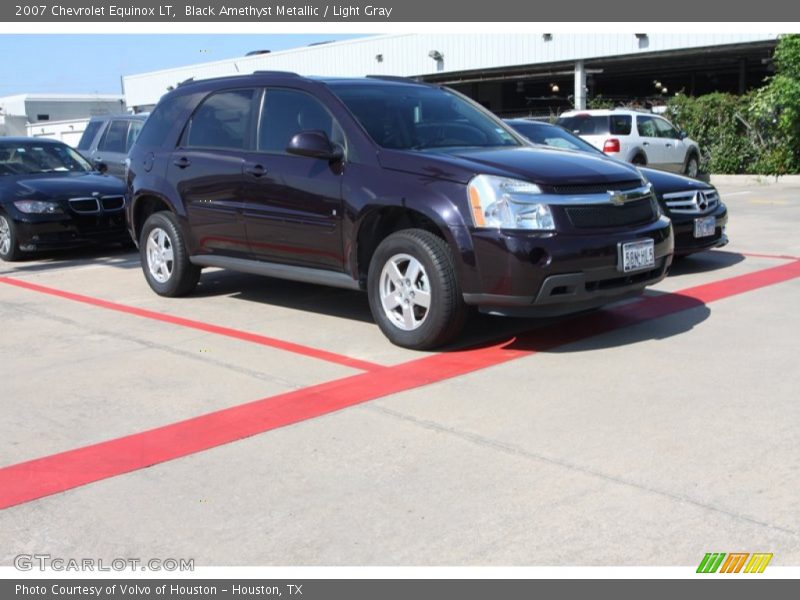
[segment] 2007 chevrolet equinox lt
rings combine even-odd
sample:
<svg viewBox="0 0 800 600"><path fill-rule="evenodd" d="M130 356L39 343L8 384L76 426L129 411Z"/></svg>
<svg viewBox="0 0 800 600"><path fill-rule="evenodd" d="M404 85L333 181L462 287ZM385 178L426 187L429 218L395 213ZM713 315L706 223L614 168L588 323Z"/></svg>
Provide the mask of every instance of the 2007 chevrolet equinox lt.
<svg viewBox="0 0 800 600"><path fill-rule="evenodd" d="M662 213L647 180L634 168L608 159L563 150L535 148L478 104L447 88L387 76L358 79L308 78L284 72L257 72L250 75L186 82L164 96L151 114L131 152L127 174L126 217L130 233L139 246L144 274L153 291L164 296L184 296L196 287L203 267L220 267L263 275L367 291L373 319L394 344L423 350L451 341L462 329L469 304L493 314L538 316L583 311L636 294L664 277L672 261L673 237L670 221Z"/></svg>

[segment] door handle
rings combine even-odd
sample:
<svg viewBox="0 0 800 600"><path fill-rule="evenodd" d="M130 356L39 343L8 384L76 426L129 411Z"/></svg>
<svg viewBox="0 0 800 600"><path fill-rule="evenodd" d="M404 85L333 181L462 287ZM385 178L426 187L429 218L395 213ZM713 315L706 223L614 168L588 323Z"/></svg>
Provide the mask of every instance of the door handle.
<svg viewBox="0 0 800 600"><path fill-rule="evenodd" d="M645 141L643 142L642 143L643 146L648 146L649 144L649 142Z"/></svg>
<svg viewBox="0 0 800 600"><path fill-rule="evenodd" d="M183 156L173 161L173 164L182 169L186 168L186 167L190 166L191 162L187 157Z"/></svg>
<svg viewBox="0 0 800 600"><path fill-rule="evenodd" d="M266 174L266 169L262 166L264 165L257 164L253 165L245 166L244 172L255 177L261 177Z"/></svg>
<svg viewBox="0 0 800 600"><path fill-rule="evenodd" d="M671 148L672 146L672 144L670 143L666 143L665 145L666 147Z"/></svg>

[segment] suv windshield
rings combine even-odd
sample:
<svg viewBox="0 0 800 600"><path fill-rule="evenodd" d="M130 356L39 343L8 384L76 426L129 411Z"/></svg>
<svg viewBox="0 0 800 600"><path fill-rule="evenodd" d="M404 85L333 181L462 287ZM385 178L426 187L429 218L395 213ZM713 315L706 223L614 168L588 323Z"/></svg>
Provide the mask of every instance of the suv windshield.
<svg viewBox="0 0 800 600"><path fill-rule="evenodd" d="M90 165L78 152L63 144L53 143L19 142L5 142L0 144L0 175L11 175L62 172L88 172L92 170Z"/></svg>
<svg viewBox="0 0 800 600"><path fill-rule="evenodd" d="M373 84L349 84L338 83L330 85L331 89L343 102L375 142L385 148L408 150L451 147L474 147L519 146L520 142L495 118L458 95L444 89L414 85L388 84L384 86Z"/></svg>

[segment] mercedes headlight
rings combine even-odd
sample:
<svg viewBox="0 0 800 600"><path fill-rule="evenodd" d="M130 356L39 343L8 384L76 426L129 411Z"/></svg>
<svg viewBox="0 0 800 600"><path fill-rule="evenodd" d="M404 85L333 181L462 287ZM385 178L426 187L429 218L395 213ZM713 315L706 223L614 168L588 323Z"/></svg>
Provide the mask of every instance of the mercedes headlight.
<svg viewBox="0 0 800 600"><path fill-rule="evenodd" d="M468 185L468 194L474 227L547 231L554 231L555 227L550 207L539 200L542 192L538 186L530 182L488 175L478 175L472 179Z"/></svg>

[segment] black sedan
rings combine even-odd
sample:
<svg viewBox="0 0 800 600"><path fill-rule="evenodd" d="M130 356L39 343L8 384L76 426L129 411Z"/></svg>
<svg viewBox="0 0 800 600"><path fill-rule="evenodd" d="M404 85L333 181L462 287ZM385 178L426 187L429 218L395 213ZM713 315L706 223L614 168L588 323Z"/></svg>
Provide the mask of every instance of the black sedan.
<svg viewBox="0 0 800 600"><path fill-rule="evenodd" d="M675 256L685 255L725 245L729 242L725 232L728 217L726 205L721 201L718 191L709 184L684 176L647 168L639 168L652 185L662 209L672 220L675 238ZM605 155L590 144L557 125L525 119L508 119L506 123L535 144L561 148L566 150Z"/></svg>
<svg viewBox="0 0 800 600"><path fill-rule="evenodd" d="M0 259L8 261L18 260L28 252L44 249L64 248L96 243L130 243L124 222L124 185L120 180L94 172L91 165L75 150L58 141L30 138L0 138Z"/></svg>

